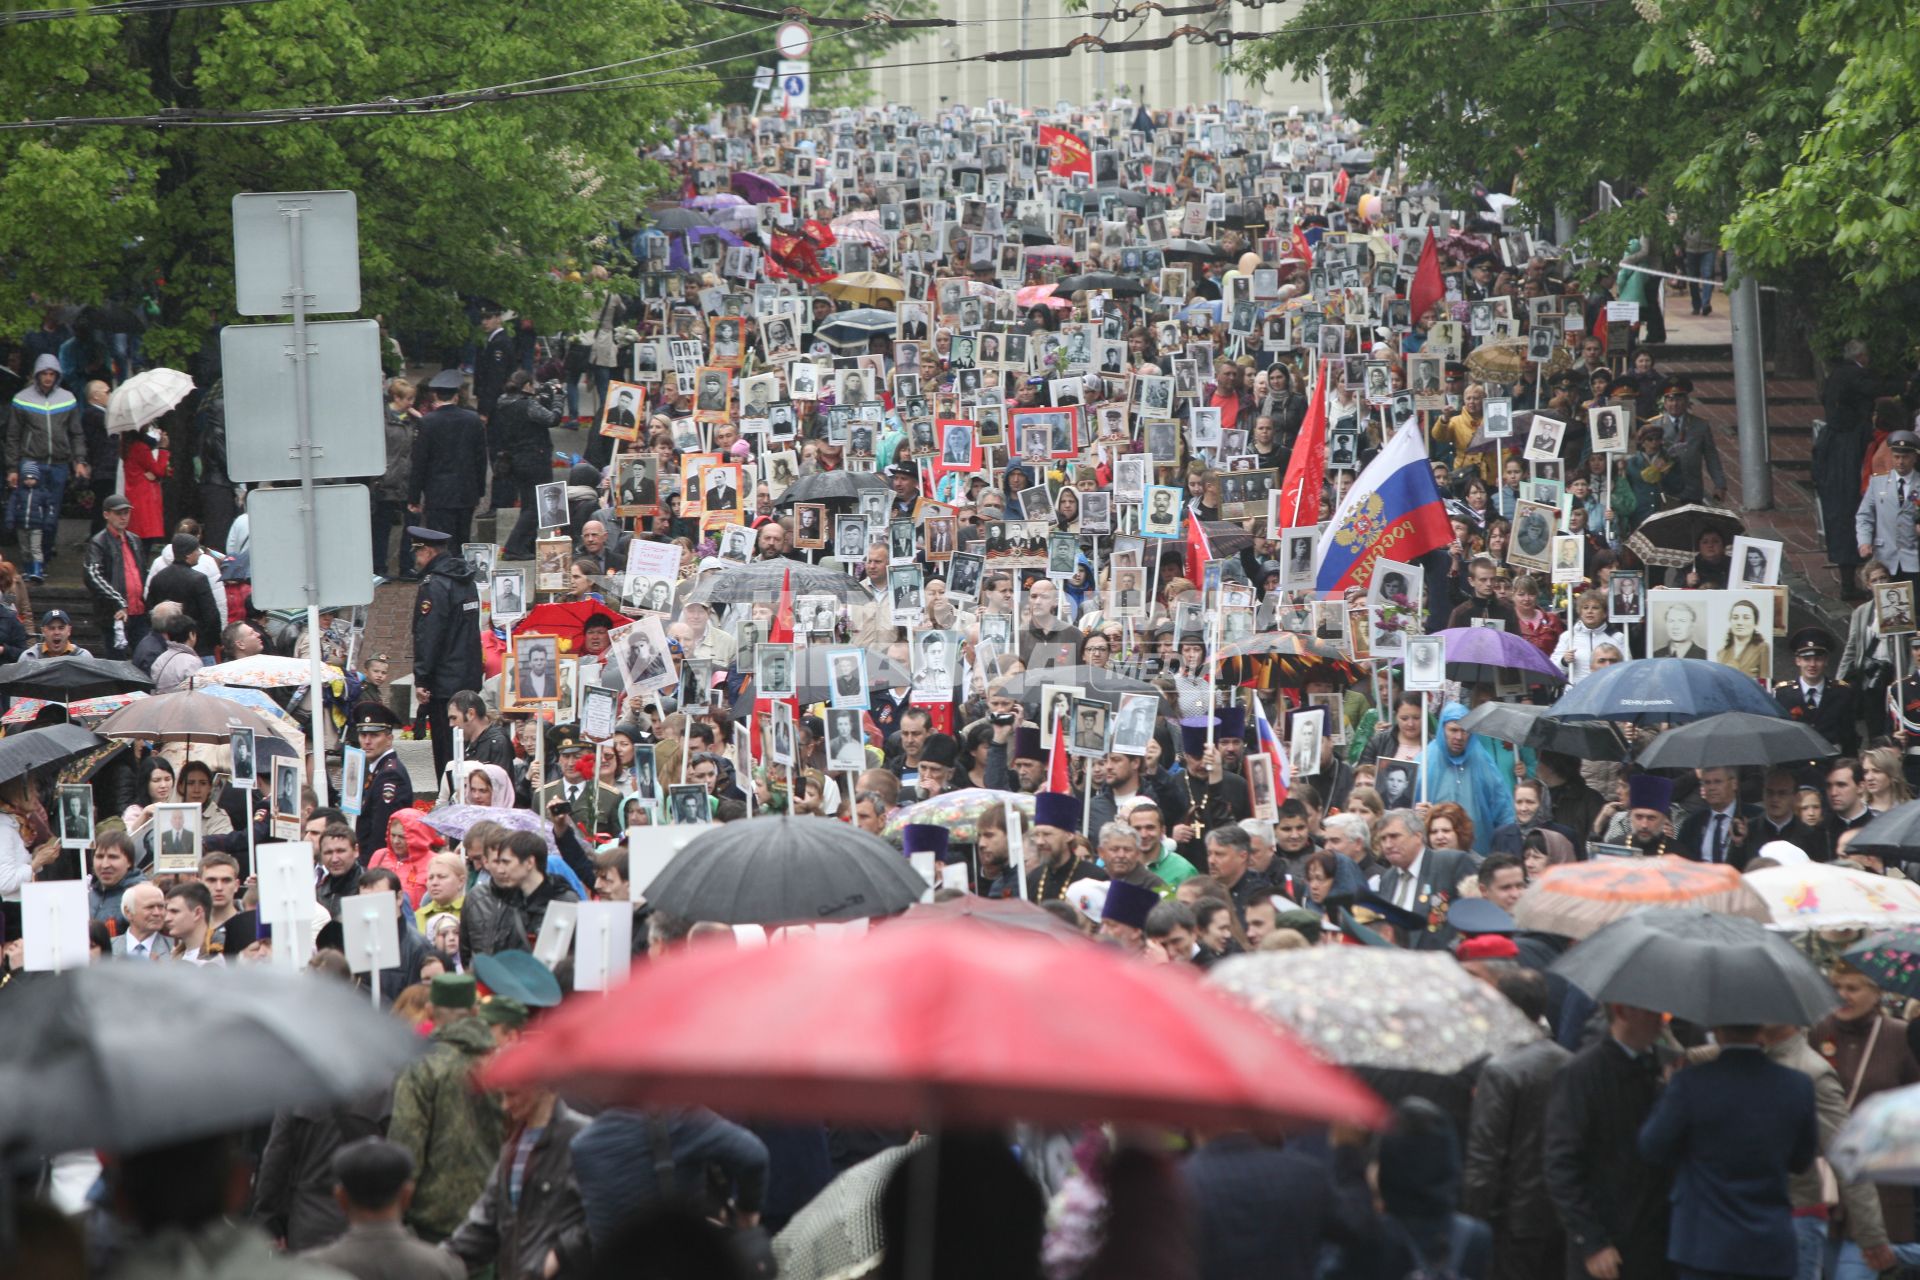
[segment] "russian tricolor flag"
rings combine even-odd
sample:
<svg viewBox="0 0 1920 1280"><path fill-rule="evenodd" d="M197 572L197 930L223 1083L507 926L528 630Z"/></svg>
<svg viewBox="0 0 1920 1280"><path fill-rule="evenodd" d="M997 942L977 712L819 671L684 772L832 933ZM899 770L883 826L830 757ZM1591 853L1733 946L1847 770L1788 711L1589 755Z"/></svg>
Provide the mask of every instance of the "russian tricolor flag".
<svg viewBox="0 0 1920 1280"><path fill-rule="evenodd" d="M1317 550L1314 587L1322 594L1337 595L1350 586L1367 586L1375 562L1382 557L1405 563L1452 542L1452 529L1435 481L1417 419L1403 425L1354 483L1338 507Z"/></svg>
<svg viewBox="0 0 1920 1280"><path fill-rule="evenodd" d="M1290 792L1290 767L1287 753L1283 750L1266 715L1260 699L1257 695L1252 700L1255 714L1256 750L1272 759L1275 782L1275 803L1284 803Z"/></svg>

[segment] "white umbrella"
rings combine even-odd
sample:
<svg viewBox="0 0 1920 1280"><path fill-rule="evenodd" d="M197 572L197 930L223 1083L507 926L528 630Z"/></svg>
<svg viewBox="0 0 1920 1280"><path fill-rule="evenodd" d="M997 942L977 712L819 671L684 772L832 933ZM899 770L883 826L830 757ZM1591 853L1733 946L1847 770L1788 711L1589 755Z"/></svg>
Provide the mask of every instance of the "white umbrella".
<svg viewBox="0 0 1920 1280"><path fill-rule="evenodd" d="M1788 931L1812 929L1879 928L1920 924L1920 885L1832 864L1810 864L1768 868L1748 873L1744 882L1758 893L1772 914L1772 929Z"/></svg>
<svg viewBox="0 0 1920 1280"><path fill-rule="evenodd" d="M135 431L156 420L180 404L196 386L188 374L168 368L153 368L135 375L112 392L107 406L106 427L111 434Z"/></svg>

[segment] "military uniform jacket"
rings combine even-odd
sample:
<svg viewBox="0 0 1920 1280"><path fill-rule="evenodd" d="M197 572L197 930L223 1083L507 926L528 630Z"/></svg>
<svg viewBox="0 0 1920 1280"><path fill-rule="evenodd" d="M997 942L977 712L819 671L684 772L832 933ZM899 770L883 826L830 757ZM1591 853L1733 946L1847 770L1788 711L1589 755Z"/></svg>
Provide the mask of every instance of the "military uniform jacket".
<svg viewBox="0 0 1920 1280"><path fill-rule="evenodd" d="M478 593L470 566L462 557L444 552L429 564L417 589L413 629L415 687L438 699L463 690L477 691L483 686L484 674L479 631L480 618Z"/></svg>
<svg viewBox="0 0 1920 1280"><path fill-rule="evenodd" d="M618 792L595 781L581 785L578 795L570 801L570 809L575 821L584 828L605 835L621 835L619 808L620 796ZM544 785L537 794L536 811L544 816L553 800L561 795L561 782Z"/></svg>
<svg viewBox="0 0 1920 1280"><path fill-rule="evenodd" d="M412 807L414 795L410 780L394 751L389 750L370 765L364 784L362 808L355 825L362 864L367 864L377 850L387 845L387 830L396 812Z"/></svg>
<svg viewBox="0 0 1920 1280"><path fill-rule="evenodd" d="M1859 692L1845 682L1829 678L1819 689L1817 706L1810 710L1805 705L1805 692L1798 678L1777 682L1774 687L1774 697L1789 718L1808 724L1841 749L1843 756L1857 755L1860 745L1859 721L1862 708Z"/></svg>
<svg viewBox="0 0 1920 1280"><path fill-rule="evenodd" d="M1920 515L1920 469L1903 477L1894 470L1873 476L1867 486L1855 516L1856 542L1872 546L1874 556L1896 574L1920 572L1920 531L1916 530L1915 518Z"/></svg>
<svg viewBox="0 0 1920 1280"><path fill-rule="evenodd" d="M438 1028L431 1037L435 1047L428 1057L407 1069L396 1083L388 1138L409 1150L417 1169L416 1190L405 1221L427 1238L437 1241L454 1233L485 1188L504 1139L505 1120L495 1097L472 1089L470 1075L495 1047L490 1028L472 1016Z"/></svg>

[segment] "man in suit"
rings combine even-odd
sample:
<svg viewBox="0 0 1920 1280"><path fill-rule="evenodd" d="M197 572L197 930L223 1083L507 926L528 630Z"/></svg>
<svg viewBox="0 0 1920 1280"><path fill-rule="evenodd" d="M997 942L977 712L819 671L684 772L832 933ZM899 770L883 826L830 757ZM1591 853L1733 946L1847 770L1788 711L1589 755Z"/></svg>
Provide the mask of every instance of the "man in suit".
<svg viewBox="0 0 1920 1280"><path fill-rule="evenodd" d="M142 881L127 889L122 899L122 909L126 917L128 928L112 937L112 953L116 959L150 960L169 955L174 947L173 941L165 932L165 895L158 886L148 881Z"/></svg>
<svg viewBox="0 0 1920 1280"><path fill-rule="evenodd" d="M1428 921L1425 931L1412 933L1405 943L1410 949L1447 950L1455 940L1455 931L1445 923L1447 911L1457 894L1460 882L1473 873L1473 857L1469 851L1426 849L1424 820L1412 809L1393 809L1384 814L1377 825L1376 838L1380 852L1389 865L1381 874L1377 893L1387 902Z"/></svg>
<svg viewBox="0 0 1920 1280"><path fill-rule="evenodd" d="M1543 1170L1547 1188L1567 1238L1566 1275L1569 1280L1660 1280L1671 1275L1667 1249L1669 1177L1665 1169L1642 1158L1637 1140L1642 1125L1653 1110L1661 1089L1661 1064L1652 1050L1664 1024L1661 1013L1610 1003L1608 1034L1577 1054L1556 1077L1545 1115Z"/></svg>
<svg viewBox="0 0 1920 1280"><path fill-rule="evenodd" d="M1800 821L1796 809L1798 794L1798 778L1793 768L1777 767L1768 772L1764 781L1760 817L1749 821L1749 843L1757 854L1772 842L1785 842L1798 848L1815 862L1830 861L1832 857L1830 837L1823 831L1817 830Z"/></svg>
<svg viewBox="0 0 1920 1280"><path fill-rule="evenodd" d="M1681 856L1698 861L1729 864L1740 870L1752 858L1754 847L1750 838L1762 815L1759 807L1740 803L1738 798L1739 778L1737 769L1720 767L1697 770L1699 785L1698 796L1704 807L1693 812L1681 822L1677 835Z"/></svg>
<svg viewBox="0 0 1920 1280"><path fill-rule="evenodd" d="M551 699L557 696L556 673L553 666L551 654L548 645L536 643L530 647L518 673L519 683L518 696L523 699Z"/></svg>
<svg viewBox="0 0 1920 1280"><path fill-rule="evenodd" d="M620 834L619 793L597 781L583 778L581 768L591 750L592 745L569 729L561 733L553 751L559 765L557 780L540 788L535 809L551 818L556 804L563 801L575 822L588 831L607 836Z"/></svg>
<svg viewBox="0 0 1920 1280"><path fill-rule="evenodd" d="M1808 627L1794 633L1790 641L1800 675L1798 679L1781 681L1774 686L1774 697L1788 717L1810 725L1849 756L1857 754L1860 743L1859 719L1860 707L1857 691L1842 681L1826 678L1834 637L1821 627Z"/></svg>
<svg viewBox="0 0 1920 1280"><path fill-rule="evenodd" d="M1916 460L1920 460L1920 437L1907 430L1891 433L1887 443L1893 462L1891 471L1872 477L1858 506L1854 524L1860 559L1875 558L1885 565L1896 580L1920 581L1920 531L1916 531L1916 518L1920 516L1920 476L1915 475Z"/></svg>
<svg viewBox="0 0 1920 1280"><path fill-rule="evenodd" d="M833 660L834 672L834 697L839 698L859 698L863 691L863 683L860 672L860 664L857 655L837 655Z"/></svg>
<svg viewBox="0 0 1920 1280"><path fill-rule="evenodd" d="M367 1137L338 1148L332 1156L333 1196L346 1217L347 1233L333 1242L302 1255L307 1261L338 1270L361 1280L465 1280L466 1264L450 1251L426 1244L401 1222L415 1190L413 1158L405 1148L379 1137Z"/></svg>
<svg viewBox="0 0 1920 1280"><path fill-rule="evenodd" d="M1693 641L1693 630L1699 615L1691 604L1678 603L1667 606L1663 616L1665 631L1664 644L1654 649L1651 657L1697 658L1709 657L1704 647Z"/></svg>
<svg viewBox="0 0 1920 1280"><path fill-rule="evenodd" d="M708 473L703 506L707 512L732 511L738 507L738 490L732 481L732 468L714 468Z"/></svg>
<svg viewBox="0 0 1920 1280"><path fill-rule="evenodd" d="M1805 1075L1766 1057L1760 1026L1718 1026L1713 1033L1721 1052L1713 1061L1688 1067L1674 1076L1638 1133L1639 1153L1648 1163L1675 1170L1668 1255L1682 1277L1785 1277L1795 1275L1798 1248L1788 1176L1810 1168L1820 1148L1813 1084Z"/></svg>
<svg viewBox="0 0 1920 1280"><path fill-rule="evenodd" d="M170 825L161 833L159 849L161 855L169 857L197 857L197 832L185 825L185 812L177 809L170 813Z"/></svg>
<svg viewBox="0 0 1920 1280"><path fill-rule="evenodd" d="M1556 1076L1572 1056L1563 1046L1543 1038L1496 1053L1483 1067L1476 1082L1463 1170L1462 1210L1491 1224L1494 1232L1492 1280L1534 1280L1554 1274L1564 1263L1565 1239L1546 1188L1542 1166L1542 1139L1546 1109ZM1548 1010L1548 985L1543 974L1520 967L1500 974L1495 986L1531 1021L1538 1023Z"/></svg>

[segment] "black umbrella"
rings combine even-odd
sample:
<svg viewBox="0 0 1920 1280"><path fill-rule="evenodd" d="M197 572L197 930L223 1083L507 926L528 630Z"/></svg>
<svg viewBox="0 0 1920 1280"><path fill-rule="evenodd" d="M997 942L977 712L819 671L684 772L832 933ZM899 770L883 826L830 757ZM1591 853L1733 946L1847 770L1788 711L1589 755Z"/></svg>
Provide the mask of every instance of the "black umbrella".
<svg viewBox="0 0 1920 1280"><path fill-rule="evenodd" d="M1137 278L1110 272L1092 272L1065 277L1058 281L1055 290L1056 296L1065 297L1082 290L1095 291L1106 291L1116 296L1139 296L1145 294L1145 288Z"/></svg>
<svg viewBox="0 0 1920 1280"><path fill-rule="evenodd" d="M1920 846L1920 799L1903 803L1874 818L1862 828L1849 844L1851 850L1881 854L1898 854L1903 861L1913 849Z"/></svg>
<svg viewBox="0 0 1920 1280"><path fill-rule="evenodd" d="M739 924L787 925L844 921L896 914L917 903L929 886L892 845L859 829L830 819L781 815L724 823L690 841L647 887L646 898L655 909L681 919Z"/></svg>
<svg viewBox="0 0 1920 1280"><path fill-rule="evenodd" d="M1834 1009L1839 1000L1825 977L1784 937L1751 919L1696 910L1656 909L1631 914L1606 926L1557 959L1550 968L1597 1001L1665 1012L1705 1026L1783 1024L1809 1027Z"/></svg>
<svg viewBox="0 0 1920 1280"><path fill-rule="evenodd" d="M1824 759L1839 754L1839 749L1804 722L1734 711L1697 720L1662 732L1637 758L1642 768L1659 769L1759 766Z"/></svg>
<svg viewBox="0 0 1920 1280"><path fill-rule="evenodd" d="M58 702L70 702L103 695L152 688L151 678L129 663L78 656L39 659L13 664L0 674L0 689L13 696L35 697Z"/></svg>
<svg viewBox="0 0 1920 1280"><path fill-rule="evenodd" d="M69 758L102 746L106 740L80 724L58 723L36 729L10 734L0 741L0 777L12 778L44 765Z"/></svg>
<svg viewBox="0 0 1920 1280"><path fill-rule="evenodd" d="M1116 200L1123 206L1131 208L1144 208L1148 202L1148 196L1129 187L1115 186L1103 186L1094 191L1095 198L1102 200L1112 198Z"/></svg>
<svg viewBox="0 0 1920 1280"><path fill-rule="evenodd" d="M774 506L788 507L796 503L821 503L841 500L854 501L861 493L888 490L889 484L874 473L838 470L803 475L786 489Z"/></svg>
<svg viewBox="0 0 1920 1280"><path fill-rule="evenodd" d="M265 1121L281 1110L346 1101L386 1086L428 1046L402 1023L378 1013L346 983L258 966L203 968L190 965L103 964L59 975L35 976L8 993L5 1035L0 1036L0 1149L27 1154L50 1154L84 1148L136 1153Z"/></svg>
<svg viewBox="0 0 1920 1280"><path fill-rule="evenodd" d="M1534 704L1487 702L1469 712L1458 724L1465 731L1512 744L1557 752L1587 759L1619 759L1624 755L1627 745L1609 721L1560 722L1549 717L1549 707Z"/></svg>
<svg viewBox="0 0 1920 1280"><path fill-rule="evenodd" d="M770 602L778 600L784 586L789 586L793 597L811 594L826 594L847 602L868 602L874 597L863 584L839 570L781 558L718 570L701 578L683 599L682 603L725 604L748 602Z"/></svg>
<svg viewBox="0 0 1920 1280"><path fill-rule="evenodd" d="M1169 261L1212 261L1225 259L1226 253L1216 243L1174 237L1160 246L1164 257Z"/></svg>

